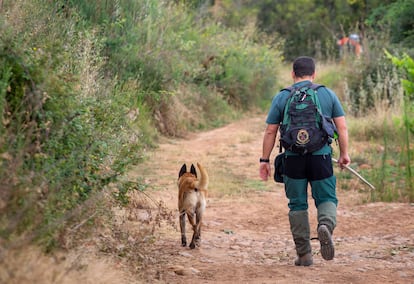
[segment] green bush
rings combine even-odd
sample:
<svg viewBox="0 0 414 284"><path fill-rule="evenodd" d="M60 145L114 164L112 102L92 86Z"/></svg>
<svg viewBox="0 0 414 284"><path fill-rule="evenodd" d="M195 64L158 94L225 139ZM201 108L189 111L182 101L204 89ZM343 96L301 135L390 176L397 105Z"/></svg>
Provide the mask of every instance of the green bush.
<svg viewBox="0 0 414 284"><path fill-rule="evenodd" d="M94 29L85 30L81 21L75 14L71 19L49 6L49 1L38 0L13 3L5 7L14 17L2 18L2 31L0 37L0 80L1 92L0 103L2 116L0 145L1 153L1 209L0 234L7 239L17 234L33 232L32 236L49 247L55 245L55 239L60 230L66 226L72 211L125 172L128 166L143 159L143 149L153 146L154 135L145 105L137 99L139 90L117 87L116 82L104 67L106 59L103 55L103 42Z"/></svg>

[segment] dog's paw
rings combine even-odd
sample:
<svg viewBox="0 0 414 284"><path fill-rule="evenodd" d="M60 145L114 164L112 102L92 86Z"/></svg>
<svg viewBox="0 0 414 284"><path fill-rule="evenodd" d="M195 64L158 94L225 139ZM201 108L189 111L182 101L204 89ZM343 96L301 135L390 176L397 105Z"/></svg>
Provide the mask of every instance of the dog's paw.
<svg viewBox="0 0 414 284"><path fill-rule="evenodd" d="M201 239L199 238L198 237L195 241L195 245L198 247L199 247L201 243Z"/></svg>

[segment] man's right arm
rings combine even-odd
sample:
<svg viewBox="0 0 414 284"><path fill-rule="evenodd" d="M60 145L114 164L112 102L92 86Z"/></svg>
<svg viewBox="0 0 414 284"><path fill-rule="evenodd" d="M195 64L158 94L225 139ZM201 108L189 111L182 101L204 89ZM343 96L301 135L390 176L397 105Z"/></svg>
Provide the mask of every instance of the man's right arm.
<svg viewBox="0 0 414 284"><path fill-rule="evenodd" d="M262 155L261 159L269 159L272 151L274 147L276 139L278 128L279 130L279 124L268 124L265 130L263 138ZM259 170L261 179L266 181L270 175L271 173L271 168L269 163L260 163L260 168Z"/></svg>

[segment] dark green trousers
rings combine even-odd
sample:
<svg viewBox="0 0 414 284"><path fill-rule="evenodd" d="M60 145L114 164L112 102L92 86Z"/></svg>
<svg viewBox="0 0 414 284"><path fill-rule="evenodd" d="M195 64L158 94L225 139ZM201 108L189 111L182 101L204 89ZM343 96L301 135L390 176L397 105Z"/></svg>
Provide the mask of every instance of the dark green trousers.
<svg viewBox="0 0 414 284"><path fill-rule="evenodd" d="M303 156L287 156L285 162L285 169L284 180L286 197L289 201L288 205L290 210L289 215L290 227L295 244L297 253L300 257L305 254L311 252L310 237L310 232L308 216L308 186L310 185L311 194L318 212L318 225L325 224L332 233L336 225L336 210L338 202L336 195L336 178L333 174L333 169L330 155L307 155Z"/></svg>

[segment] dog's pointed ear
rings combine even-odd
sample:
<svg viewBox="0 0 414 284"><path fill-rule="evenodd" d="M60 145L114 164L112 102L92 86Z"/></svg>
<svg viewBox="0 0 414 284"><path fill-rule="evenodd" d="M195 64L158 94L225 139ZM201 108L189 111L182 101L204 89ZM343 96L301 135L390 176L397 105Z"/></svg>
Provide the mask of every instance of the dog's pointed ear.
<svg viewBox="0 0 414 284"><path fill-rule="evenodd" d="M193 164L192 163L190 171L196 178L197 176L196 170Z"/></svg>
<svg viewBox="0 0 414 284"><path fill-rule="evenodd" d="M183 164L183 165L180 170L179 173L178 177L180 178L183 174L187 172L187 169L186 164Z"/></svg>

